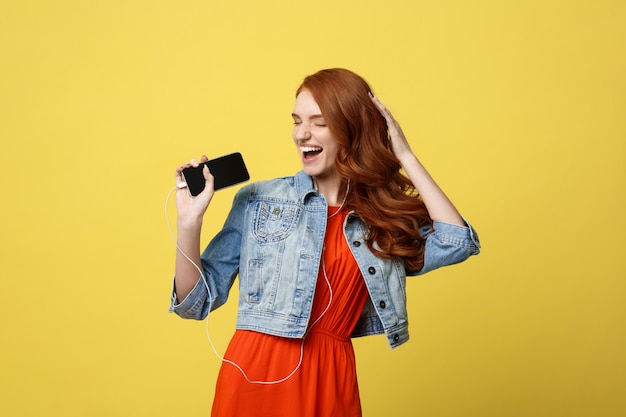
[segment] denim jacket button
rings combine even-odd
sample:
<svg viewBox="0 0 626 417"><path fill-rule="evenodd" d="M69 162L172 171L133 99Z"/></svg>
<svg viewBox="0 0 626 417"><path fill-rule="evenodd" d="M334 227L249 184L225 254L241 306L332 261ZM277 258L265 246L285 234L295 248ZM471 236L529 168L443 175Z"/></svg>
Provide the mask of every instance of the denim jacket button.
<svg viewBox="0 0 626 417"><path fill-rule="evenodd" d="M360 241L354 241L353 244L355 247L360 247L361 243Z"/></svg>
<svg viewBox="0 0 626 417"><path fill-rule="evenodd" d="M376 273L376 269L373 267L369 267L368 270L369 274L374 275Z"/></svg>
<svg viewBox="0 0 626 417"><path fill-rule="evenodd" d="M400 338L398 334L395 334L393 337L393 339L395 342L399 341Z"/></svg>
<svg viewBox="0 0 626 417"><path fill-rule="evenodd" d="M380 304L380 307L384 309L385 307L386 309L386 305L385 301L380 301L379 306Z"/></svg>
<svg viewBox="0 0 626 417"><path fill-rule="evenodd" d="M280 214L280 208L276 208L273 210L273 214L277 216Z"/></svg>

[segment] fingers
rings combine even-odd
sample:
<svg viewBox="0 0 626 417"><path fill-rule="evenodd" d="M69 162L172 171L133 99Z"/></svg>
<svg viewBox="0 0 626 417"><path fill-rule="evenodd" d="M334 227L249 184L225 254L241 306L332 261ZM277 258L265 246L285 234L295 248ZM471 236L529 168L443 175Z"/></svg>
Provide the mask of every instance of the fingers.
<svg viewBox="0 0 626 417"><path fill-rule="evenodd" d="M410 151L410 147L399 124L392 115L388 108L379 101L377 97L370 93L371 100L385 119L387 124L388 136L392 149L396 155L406 151Z"/></svg>
<svg viewBox="0 0 626 417"><path fill-rule="evenodd" d="M370 92L370 98L381 114L385 118L389 132L389 134L393 136L396 132L400 131L399 125L387 107L381 103L379 99Z"/></svg>
<svg viewBox="0 0 626 417"><path fill-rule="evenodd" d="M208 159L206 155L204 155L200 158L199 162L196 158L192 159L188 162L183 163L182 165L176 168L176 175L180 175L185 168L193 167L197 167L202 163L203 163L209 160Z"/></svg>
<svg viewBox="0 0 626 417"><path fill-rule="evenodd" d="M176 168L176 176L177 182L180 180L182 180L182 171L186 168L191 167L191 166L190 162L185 162L180 166Z"/></svg>
<svg viewBox="0 0 626 417"><path fill-rule="evenodd" d="M371 100L375 105L381 113L383 113L385 109L385 107L373 93L369 92L369 95Z"/></svg>
<svg viewBox="0 0 626 417"><path fill-rule="evenodd" d="M203 168L203 175L205 179L205 181L208 181L213 179L213 177L209 170L208 165L205 165ZM201 163L207 162L208 161L208 157L205 155L204 154L201 158Z"/></svg>
<svg viewBox="0 0 626 417"><path fill-rule="evenodd" d="M177 188L182 189L186 187L185 179L182 174L185 169L187 168L200 166L201 163L208 161L208 157L206 155L202 155L199 162L196 158L184 163L175 169L175 176L176 184ZM212 178L209 169L205 166L203 172L206 181Z"/></svg>
<svg viewBox="0 0 626 417"><path fill-rule="evenodd" d="M204 165L203 170L203 176L206 182L213 182L214 178L209 169L207 165Z"/></svg>
<svg viewBox="0 0 626 417"><path fill-rule="evenodd" d="M386 106L381 103L379 99L370 92L369 94L372 101L382 115L388 120L390 119L393 120L393 118L390 111L388 110Z"/></svg>
<svg viewBox="0 0 626 417"><path fill-rule="evenodd" d="M188 187L182 173L183 170L187 167L188 163L186 163L176 168L176 174L175 181L177 190L182 190Z"/></svg>

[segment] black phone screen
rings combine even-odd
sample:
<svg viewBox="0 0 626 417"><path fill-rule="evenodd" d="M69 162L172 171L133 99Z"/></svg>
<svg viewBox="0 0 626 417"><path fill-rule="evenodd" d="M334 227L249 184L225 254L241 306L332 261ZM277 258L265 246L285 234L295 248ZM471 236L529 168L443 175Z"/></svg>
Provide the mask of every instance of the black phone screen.
<svg viewBox="0 0 626 417"><path fill-rule="evenodd" d="M197 168L192 167L184 169L182 173L189 191L192 196L196 196L204 190L205 186L205 181L202 172L203 166L206 164L214 178L214 188L216 191L239 183L247 181L250 177L241 154L237 152L210 160L200 164Z"/></svg>

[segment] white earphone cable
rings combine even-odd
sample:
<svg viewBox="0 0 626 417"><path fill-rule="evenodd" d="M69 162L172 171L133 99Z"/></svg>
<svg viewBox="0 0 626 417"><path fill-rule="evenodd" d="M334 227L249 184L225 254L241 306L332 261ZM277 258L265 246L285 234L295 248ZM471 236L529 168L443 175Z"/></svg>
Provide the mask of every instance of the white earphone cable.
<svg viewBox="0 0 626 417"><path fill-rule="evenodd" d="M313 327L319 322L329 309L331 305L333 297L333 293L331 285L326 272L325 265L322 252L322 267L325 280L329 290L329 300L327 305L323 311L308 328L301 341L299 361L294 369L286 376L280 379L269 381L252 380L247 375L240 365L220 355L215 346L212 340L209 329L209 320L211 308L211 292L206 278L202 270L180 247L175 236L170 223L168 212L169 199L173 191L177 190L178 187L175 186L168 192L165 203L165 218L169 233L177 249L198 271L205 287L207 291L207 295L209 304L209 308L206 320L206 325L205 329L207 338L214 353L222 362L228 363L238 369L247 382L254 384L267 385L278 384L284 382L293 376L301 366L304 354L304 344L307 336Z"/></svg>

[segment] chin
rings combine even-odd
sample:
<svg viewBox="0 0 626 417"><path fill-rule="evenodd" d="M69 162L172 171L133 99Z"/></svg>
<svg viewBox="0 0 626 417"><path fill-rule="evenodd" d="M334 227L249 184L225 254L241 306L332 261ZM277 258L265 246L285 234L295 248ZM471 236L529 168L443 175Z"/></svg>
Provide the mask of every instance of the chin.
<svg viewBox="0 0 626 417"><path fill-rule="evenodd" d="M319 175L319 172L316 170L309 167L304 166L303 169L304 173L312 177L315 177Z"/></svg>

